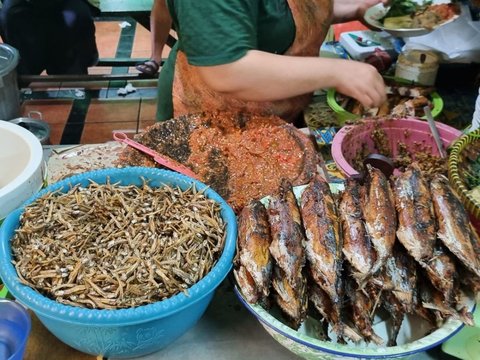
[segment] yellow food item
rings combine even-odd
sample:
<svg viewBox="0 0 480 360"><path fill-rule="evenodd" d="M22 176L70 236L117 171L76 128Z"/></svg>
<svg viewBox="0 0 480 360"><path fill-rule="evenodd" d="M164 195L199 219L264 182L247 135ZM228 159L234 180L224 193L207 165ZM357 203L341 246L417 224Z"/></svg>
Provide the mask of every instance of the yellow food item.
<svg viewBox="0 0 480 360"><path fill-rule="evenodd" d="M480 186L476 186L476 187L468 191L467 194L471 196L474 199L479 202L480 202Z"/></svg>
<svg viewBox="0 0 480 360"><path fill-rule="evenodd" d="M413 22L413 20L410 15L404 15L406 16L402 16L385 18L383 24L385 28L390 29L399 29L412 28Z"/></svg>

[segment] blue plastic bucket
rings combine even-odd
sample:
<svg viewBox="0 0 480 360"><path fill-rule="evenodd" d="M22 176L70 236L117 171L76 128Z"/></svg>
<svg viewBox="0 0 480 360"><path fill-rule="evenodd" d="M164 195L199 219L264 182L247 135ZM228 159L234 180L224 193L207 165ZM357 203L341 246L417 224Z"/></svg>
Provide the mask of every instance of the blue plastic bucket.
<svg viewBox="0 0 480 360"><path fill-rule="evenodd" d="M30 316L26 309L21 305L14 301L4 299L0 299L0 359L15 360L22 360L31 327L31 321Z"/></svg>

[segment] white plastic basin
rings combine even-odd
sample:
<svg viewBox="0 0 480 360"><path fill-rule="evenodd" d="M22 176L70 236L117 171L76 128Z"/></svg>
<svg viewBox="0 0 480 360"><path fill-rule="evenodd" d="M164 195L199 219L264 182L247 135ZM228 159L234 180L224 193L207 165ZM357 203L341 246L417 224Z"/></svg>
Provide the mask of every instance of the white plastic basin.
<svg viewBox="0 0 480 360"><path fill-rule="evenodd" d="M6 217L10 212L18 207L26 200L35 193L42 187L43 179L43 151L41 143L36 136L29 131L15 124L0 120L0 220Z"/></svg>

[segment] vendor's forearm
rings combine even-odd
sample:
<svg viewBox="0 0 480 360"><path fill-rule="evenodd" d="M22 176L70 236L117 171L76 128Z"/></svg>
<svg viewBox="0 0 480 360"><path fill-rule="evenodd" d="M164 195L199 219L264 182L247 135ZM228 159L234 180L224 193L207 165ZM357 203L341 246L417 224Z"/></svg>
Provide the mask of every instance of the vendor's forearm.
<svg viewBox="0 0 480 360"><path fill-rule="evenodd" d="M251 49L244 57L230 64L206 67L199 67L200 74L205 83L214 90L247 101L271 101L284 99L312 92L318 89L334 87L355 98L368 106L374 105L383 100L384 87L381 77L372 66L348 60L313 57L297 57L272 54Z"/></svg>
<svg viewBox="0 0 480 360"><path fill-rule="evenodd" d="M322 87L334 86L331 77L331 72L327 69L335 64L327 59L277 55L259 51L252 50L239 60L229 64L199 68L203 79L212 89L222 93L226 93L244 100L266 101L283 99L311 92ZM316 76L312 76L315 72Z"/></svg>

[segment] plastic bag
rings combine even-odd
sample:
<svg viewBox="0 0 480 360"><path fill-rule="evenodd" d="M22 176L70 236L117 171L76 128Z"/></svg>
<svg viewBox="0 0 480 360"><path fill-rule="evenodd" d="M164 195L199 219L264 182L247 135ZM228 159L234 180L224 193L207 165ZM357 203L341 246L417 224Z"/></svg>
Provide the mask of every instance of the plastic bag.
<svg viewBox="0 0 480 360"><path fill-rule="evenodd" d="M472 121L472 124L470 128L470 131L473 131L480 128L480 90L479 88L479 93L476 100L475 108Z"/></svg>
<svg viewBox="0 0 480 360"><path fill-rule="evenodd" d="M440 27L426 35L415 37L405 38L405 44L403 51L415 49L424 50L432 50L438 52L441 58L441 62L454 63L463 63L480 62L480 21L472 21L470 10L468 6L462 4L460 17L452 22Z"/></svg>

